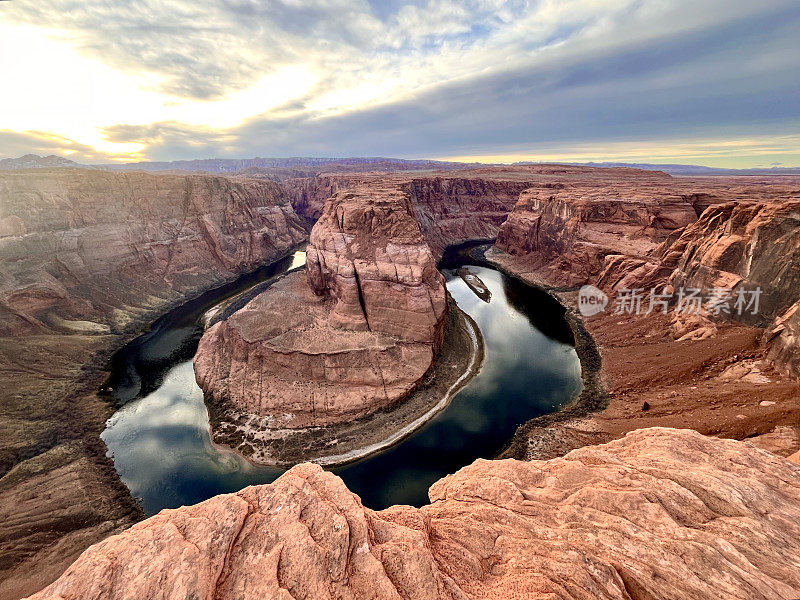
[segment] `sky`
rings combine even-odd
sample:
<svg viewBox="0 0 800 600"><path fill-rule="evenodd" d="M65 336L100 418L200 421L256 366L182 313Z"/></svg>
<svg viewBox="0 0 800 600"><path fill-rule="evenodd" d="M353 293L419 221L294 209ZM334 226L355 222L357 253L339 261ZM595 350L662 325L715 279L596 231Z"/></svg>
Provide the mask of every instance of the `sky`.
<svg viewBox="0 0 800 600"><path fill-rule="evenodd" d="M572 162L603 161L699 164L724 167L800 166L800 2L796 0L419 0L413 3L388 0L0 0L0 155L55 154L90 163L268 156L380 156L499 162L526 160Z"/></svg>

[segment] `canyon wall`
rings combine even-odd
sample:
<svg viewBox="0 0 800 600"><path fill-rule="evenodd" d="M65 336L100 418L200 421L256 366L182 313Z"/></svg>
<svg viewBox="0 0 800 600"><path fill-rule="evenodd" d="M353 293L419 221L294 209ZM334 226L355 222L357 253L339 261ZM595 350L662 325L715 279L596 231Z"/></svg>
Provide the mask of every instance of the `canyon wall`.
<svg viewBox="0 0 800 600"><path fill-rule="evenodd" d="M131 321L142 319L191 292L204 290L238 273L273 260L307 237L306 221L297 216L281 186L267 181L230 180L222 177L112 173L71 169L0 173L0 257L0 330L4 333L49 330L99 333L123 330Z"/></svg>
<svg viewBox="0 0 800 600"><path fill-rule="evenodd" d="M290 179L282 183L295 211L310 220L315 221L321 217L324 206L327 200L340 190L349 189L358 178L341 175L322 175L317 177L299 178Z"/></svg>
<svg viewBox="0 0 800 600"><path fill-rule="evenodd" d="M440 257L445 247L473 240L493 240L497 235L501 224L505 221L517 202L520 192L529 186L530 182L476 177L472 178L435 176L427 178L416 178L402 186L409 194L426 240L436 256Z"/></svg>
<svg viewBox="0 0 800 600"><path fill-rule="evenodd" d="M516 268L535 273L549 283L572 286L592 283L612 293L627 289L698 289L707 297L713 290L726 290L731 300L716 314L707 314L691 319L692 324L676 323L673 328L677 335L710 335L716 327L707 318L730 319L768 329L765 339L772 347L770 357L785 371L798 375L798 342L795 304L800 298L800 192L792 180L712 179L708 180L666 179L650 174L630 173L615 181L586 174L583 180L539 182L523 192L512 213L501 227L495 246L515 259ZM744 301L752 301L749 291L761 289L758 303L740 311L734 307L740 290L746 293Z"/></svg>
<svg viewBox="0 0 800 600"><path fill-rule="evenodd" d="M769 348L769 356L773 363L778 365L795 378L800 379L800 300L789 308L783 315L779 316L769 328L766 341Z"/></svg>
<svg viewBox="0 0 800 600"><path fill-rule="evenodd" d="M798 332L797 306L800 300L800 200L788 193L786 198L766 202L744 201L718 203L709 208L694 222L676 231L646 258L621 255L608 256L598 280L600 286L610 290L638 288L698 289L707 295L715 289L726 298L719 310L704 313L696 323L708 332L716 326L707 322L708 317L718 320L730 319L749 325L767 328L762 341L770 347L769 358L783 370L795 377L799 375L800 343Z"/></svg>
<svg viewBox="0 0 800 600"><path fill-rule="evenodd" d="M611 181L604 178L592 181L588 173L586 181L551 182L531 187L523 193L513 211L501 227L496 244L498 248L515 256L527 256L532 267L542 269L552 281L572 285L586 283L603 268L605 257L614 254L646 256L672 231L695 221L698 215L695 203L673 189L672 183L659 174L639 173Z"/></svg>
<svg viewBox="0 0 800 600"><path fill-rule="evenodd" d="M341 190L374 188L381 189L395 188L409 195L424 236L435 256L440 257L445 247L473 240L490 240L496 237L500 227L514 207L521 192L532 184L526 172L515 172L505 178L502 170L466 173L463 177L438 171L425 176L409 174L335 174L287 180L284 184L296 212L314 221L321 216L326 200Z"/></svg>
<svg viewBox="0 0 800 600"><path fill-rule="evenodd" d="M348 421L396 404L412 391L427 372L443 340L447 301L444 279L421 232L407 194L395 188L369 187L340 192L327 201L322 215L313 228L307 250L306 272L289 274L225 320L212 326L201 340L195 360L197 380L211 402L223 409L261 417L269 428L319 426Z"/></svg>
<svg viewBox="0 0 800 600"><path fill-rule="evenodd" d="M645 599L784 599L800 596L800 466L743 442L708 438L692 431L655 428L636 431L615 442L576 450L559 459L532 462L479 460L434 484L429 491L431 504L418 509L403 505L376 512L364 507L336 476L308 463L293 468L271 484L216 497L195 506L166 511L88 549L59 580L32 598L39 600L112 600L125 598L174 599L326 598L459 599L480 598Z"/></svg>
<svg viewBox="0 0 800 600"><path fill-rule="evenodd" d="M142 512L118 477L99 436L114 407L97 394L107 375L105 369L111 352L171 306L282 255L307 238L307 221L295 213L283 189L275 183L212 176L108 172L78 169L41 169L0 173L0 388L0 578L0 600L15 600L57 577L87 546L140 520Z"/></svg>
<svg viewBox="0 0 800 600"><path fill-rule="evenodd" d="M787 198L781 202L731 202L717 205L705 211L697 221L686 227L678 238L666 244L660 254L675 263L675 268L668 281L675 287L693 287L707 290L718 287L734 290L740 287L747 289L761 288L759 310L755 316L749 310L733 317L763 326L784 312L800 298L800 199Z"/></svg>

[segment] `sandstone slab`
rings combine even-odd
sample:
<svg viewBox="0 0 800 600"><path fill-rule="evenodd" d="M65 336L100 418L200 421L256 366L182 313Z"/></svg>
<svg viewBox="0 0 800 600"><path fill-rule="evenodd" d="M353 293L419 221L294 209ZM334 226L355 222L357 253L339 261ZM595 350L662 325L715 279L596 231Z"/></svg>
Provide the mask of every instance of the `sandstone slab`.
<svg viewBox="0 0 800 600"><path fill-rule="evenodd" d="M430 490L431 504L418 509L404 505L377 512L365 508L337 477L311 465L296 466L272 484L217 497L192 507L166 511L90 548L56 582L32 598L64 600L142 598L156 599L355 598L519 598L606 599L657 598L668 600L700 599L783 600L800 595L800 466L745 443L709 438L688 430L654 429L635 431L619 441L576 450L557 460L528 462L481 460L435 483Z"/></svg>

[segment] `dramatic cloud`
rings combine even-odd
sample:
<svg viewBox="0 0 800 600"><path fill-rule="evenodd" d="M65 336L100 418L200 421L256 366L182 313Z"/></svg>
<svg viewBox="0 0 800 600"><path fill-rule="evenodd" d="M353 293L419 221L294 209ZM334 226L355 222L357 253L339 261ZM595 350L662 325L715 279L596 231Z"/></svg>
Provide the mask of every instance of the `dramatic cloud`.
<svg viewBox="0 0 800 600"><path fill-rule="evenodd" d="M11 93L0 97L0 128L21 133L35 130L73 141L78 156L94 152L118 159L136 157L163 160L209 156L292 155L362 155L539 158L562 156L614 157L685 156L694 149L741 161L798 163L800 123L800 5L794 0L755 3L741 0L546 0L538 2L490 0L397 2L273 0L145 0L135 3L101 0L0 3L0 47L21 59L8 67ZM0 154L11 154L0 136Z"/></svg>

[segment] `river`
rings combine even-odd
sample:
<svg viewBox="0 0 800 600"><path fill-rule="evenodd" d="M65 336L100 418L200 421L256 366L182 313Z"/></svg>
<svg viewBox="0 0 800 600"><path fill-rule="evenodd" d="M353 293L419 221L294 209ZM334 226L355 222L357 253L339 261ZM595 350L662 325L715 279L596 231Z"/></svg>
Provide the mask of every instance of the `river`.
<svg viewBox="0 0 800 600"><path fill-rule="evenodd" d="M517 426L539 415L557 410L581 391L580 365L561 306L546 293L509 278L493 268L473 264L463 253L449 252L441 265L448 289L460 308L473 318L482 332L486 358L480 371L440 414L396 445L354 463L332 468L369 508L380 509L396 503L419 506L427 502L427 489L434 481L480 458L492 458L509 441ZM211 307L230 296L305 263L303 251L285 259L184 304L163 316L145 333L118 351L112 360L109 383L119 406L102 435L119 475L149 515L163 509L196 503L220 493L237 491L248 485L272 482L281 473L279 469L255 465L232 450L211 443L208 415L200 388L196 385L191 360L202 332L201 317ZM480 279L491 294L474 292L456 271L463 266Z"/></svg>

